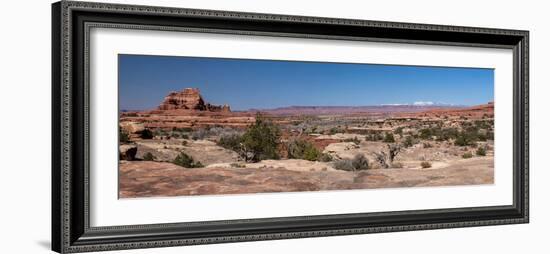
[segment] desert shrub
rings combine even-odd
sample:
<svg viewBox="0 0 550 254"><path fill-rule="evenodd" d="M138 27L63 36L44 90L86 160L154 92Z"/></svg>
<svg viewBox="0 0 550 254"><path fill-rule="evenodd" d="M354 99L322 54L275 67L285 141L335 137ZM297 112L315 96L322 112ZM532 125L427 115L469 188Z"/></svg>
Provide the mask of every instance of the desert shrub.
<svg viewBox="0 0 550 254"><path fill-rule="evenodd" d="M459 133L457 129L455 128L442 128L439 126L435 126L437 127L425 128L420 130L418 137L425 140L434 140L434 136L437 141L444 141L452 139L456 139Z"/></svg>
<svg viewBox="0 0 550 254"><path fill-rule="evenodd" d="M200 168L204 167L201 162L197 161L193 161L195 160L189 155L183 152L179 152L181 153L174 159L172 163L173 163L180 166L188 168Z"/></svg>
<svg viewBox="0 0 550 254"><path fill-rule="evenodd" d="M196 130L190 133L190 135L191 139L195 140L199 140L208 138L213 137L217 137L233 135L238 135L242 134L242 132L229 127L225 127L215 126L214 127L210 127L202 128Z"/></svg>
<svg viewBox="0 0 550 254"><path fill-rule="evenodd" d="M153 130L153 136L161 137L168 136L169 134L168 132L161 128L156 128L154 129Z"/></svg>
<svg viewBox="0 0 550 254"><path fill-rule="evenodd" d="M387 143L394 143L395 141L394 135L391 133L386 133L386 134L383 141Z"/></svg>
<svg viewBox="0 0 550 254"><path fill-rule="evenodd" d="M353 159L344 159L333 162L333 167L336 169L348 171L364 170L369 169L369 162L367 158L362 154L356 154Z"/></svg>
<svg viewBox="0 0 550 254"><path fill-rule="evenodd" d="M288 157L291 159L303 159L311 161L319 160L318 159L321 155L321 153L314 145L309 142L305 140L295 140L288 143Z"/></svg>
<svg viewBox="0 0 550 254"><path fill-rule="evenodd" d="M403 129L405 128L401 127L399 127L394 130L394 134L402 135L403 133Z"/></svg>
<svg viewBox="0 0 550 254"><path fill-rule="evenodd" d="M421 163L421 167L424 168L431 168L431 166L432 166L430 162L424 161L422 162Z"/></svg>
<svg viewBox="0 0 550 254"><path fill-rule="evenodd" d="M229 149L238 152L241 150L241 146L242 138L241 136L236 134L231 134L233 135L222 135L218 141L218 145L219 145L227 149Z"/></svg>
<svg viewBox="0 0 550 254"><path fill-rule="evenodd" d="M341 128L337 127L334 127L329 130L329 134L331 135L339 133L344 133L344 132Z"/></svg>
<svg viewBox="0 0 550 254"><path fill-rule="evenodd" d="M423 143L423 148L430 148L434 146L430 143Z"/></svg>
<svg viewBox="0 0 550 254"><path fill-rule="evenodd" d="M461 131L457 136L454 142L455 145L458 146L468 146L474 144L472 143L478 139L477 135L478 134L471 131Z"/></svg>
<svg viewBox="0 0 550 254"><path fill-rule="evenodd" d="M407 148L412 146L414 145L414 141L412 137L411 136L407 136L403 142L403 146Z"/></svg>
<svg viewBox="0 0 550 254"><path fill-rule="evenodd" d="M432 139L434 135L434 131L430 128L424 128L426 129L421 129L419 135L420 138L423 139L431 140Z"/></svg>
<svg viewBox="0 0 550 254"><path fill-rule="evenodd" d="M318 160L321 155L321 152L317 149L314 147L308 147L304 152L304 154L303 159L311 161L315 161Z"/></svg>
<svg viewBox="0 0 550 254"><path fill-rule="evenodd" d="M347 142L352 142L356 144L357 145L359 145L361 141L357 138L357 136L356 136L352 138L349 138L345 139L342 141Z"/></svg>
<svg viewBox="0 0 550 254"><path fill-rule="evenodd" d="M384 138L381 134L378 133L374 134L366 135L365 140L368 141L379 141L384 139Z"/></svg>
<svg viewBox="0 0 550 254"><path fill-rule="evenodd" d="M367 158L362 154L356 154L352 160L352 164L355 169L358 170L365 170L369 168L369 162Z"/></svg>
<svg viewBox="0 0 550 254"><path fill-rule="evenodd" d="M247 161L255 162L266 159L278 159L279 155L277 151L277 147L280 141L280 129L272 122L260 115L257 115L255 123L248 128L242 137L242 149L241 156Z"/></svg>
<svg viewBox="0 0 550 254"><path fill-rule="evenodd" d="M333 160L333 157L329 154L325 153L323 153L318 157L318 161L323 162L329 162Z"/></svg>
<svg viewBox="0 0 550 254"><path fill-rule="evenodd" d="M474 157L473 156L471 152L466 152L468 153L464 153L462 156L462 158L466 159Z"/></svg>
<svg viewBox="0 0 550 254"><path fill-rule="evenodd" d="M482 147L479 147L476 151L476 155L481 156L486 156L486 149Z"/></svg>
<svg viewBox="0 0 550 254"><path fill-rule="evenodd" d="M436 129L435 133L437 142L438 141L446 141L451 139L455 139L458 136L459 132L456 128L445 128L443 129Z"/></svg>
<svg viewBox="0 0 550 254"><path fill-rule="evenodd" d="M151 130L146 128L142 132L141 130L140 137L143 139L152 139L154 135L152 131Z"/></svg>
<svg viewBox="0 0 550 254"><path fill-rule="evenodd" d="M464 136L460 136L456 138L454 142L454 145L459 146L466 146L470 144L470 141Z"/></svg>
<svg viewBox="0 0 550 254"><path fill-rule="evenodd" d="M205 129L199 129L191 133L190 137L194 140L199 140L203 139L207 136L207 132L209 132Z"/></svg>
<svg viewBox="0 0 550 254"><path fill-rule="evenodd" d="M355 169L353 165L351 160L347 159L342 159L344 160L339 160L334 162L333 165L334 168L340 170L350 171L354 171Z"/></svg>
<svg viewBox="0 0 550 254"><path fill-rule="evenodd" d="M173 126L172 131L179 132L191 132L192 130L192 128L188 127L184 127L180 128L176 127L174 127Z"/></svg>
<svg viewBox="0 0 550 254"><path fill-rule="evenodd" d="M119 139L120 143L128 143L129 141L129 136L128 132L127 132L121 128L119 128Z"/></svg>
<svg viewBox="0 0 550 254"><path fill-rule="evenodd" d="M490 121L480 120L476 120L475 119L474 124L477 128L483 129L487 129L491 128L491 124L492 125ZM487 116L487 114L483 114L483 117Z"/></svg>
<svg viewBox="0 0 550 254"><path fill-rule="evenodd" d="M143 156L143 160L146 161L154 161L156 158L152 153L148 152Z"/></svg>
<svg viewBox="0 0 550 254"><path fill-rule="evenodd" d="M182 146L184 146L188 145L188 141L187 140L183 140L181 143Z"/></svg>

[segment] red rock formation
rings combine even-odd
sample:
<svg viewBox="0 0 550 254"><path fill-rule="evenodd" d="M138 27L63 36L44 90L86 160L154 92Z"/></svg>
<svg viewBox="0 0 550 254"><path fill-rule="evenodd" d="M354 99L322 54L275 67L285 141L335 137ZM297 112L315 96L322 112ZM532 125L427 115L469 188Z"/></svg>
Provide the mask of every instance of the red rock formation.
<svg viewBox="0 0 550 254"><path fill-rule="evenodd" d="M230 112L230 108L227 104L222 106L206 103L200 94L200 90L197 88L186 88L181 91L177 92L171 92L164 98L163 102L159 105L158 110L176 110L180 109L191 110L205 111L218 112Z"/></svg>
<svg viewBox="0 0 550 254"><path fill-rule="evenodd" d="M246 127L254 121L254 114L243 112L231 112L229 105L215 105L205 102L197 88L186 88L178 92L170 92L156 109L146 111L122 112L120 116L121 126L136 124L140 124L146 128L161 128L165 129L178 128L198 128L210 126L219 126Z"/></svg>
<svg viewBox="0 0 550 254"><path fill-rule="evenodd" d="M163 101L158 108L160 110L186 109L197 110L205 110L205 105L204 101L201 96L199 89L193 88L186 88L179 92L171 92L165 97Z"/></svg>

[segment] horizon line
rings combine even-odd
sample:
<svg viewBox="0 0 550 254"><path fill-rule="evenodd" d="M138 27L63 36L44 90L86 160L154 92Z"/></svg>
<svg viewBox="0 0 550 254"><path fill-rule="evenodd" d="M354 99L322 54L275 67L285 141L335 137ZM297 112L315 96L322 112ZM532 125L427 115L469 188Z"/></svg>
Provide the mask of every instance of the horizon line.
<svg viewBox="0 0 550 254"><path fill-rule="evenodd" d="M374 107L394 107L401 106L424 107L430 107L434 108L443 107L452 107L456 108L465 107L470 107L490 104L494 104L494 101L487 101L489 102L478 104L452 104L438 103L428 104L400 103L390 104L386 103L382 104L358 105L329 105L325 106L321 105L293 105L276 107L268 108L252 108L235 110L231 109L234 112L259 111L264 110L273 110L291 108L317 108L315 107L324 108L351 108ZM129 109L119 109L119 111L138 111L155 110L156 108Z"/></svg>

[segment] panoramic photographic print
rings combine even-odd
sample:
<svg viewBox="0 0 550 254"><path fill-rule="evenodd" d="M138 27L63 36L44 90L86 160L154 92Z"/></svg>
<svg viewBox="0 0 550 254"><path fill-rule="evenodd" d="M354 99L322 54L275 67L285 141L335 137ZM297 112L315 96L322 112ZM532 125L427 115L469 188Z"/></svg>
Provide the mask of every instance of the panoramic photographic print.
<svg viewBox="0 0 550 254"><path fill-rule="evenodd" d="M197 57L130 55L121 54L118 59L119 97L119 198L126 198L315 191L494 184L494 69L293 61L237 59Z"/></svg>

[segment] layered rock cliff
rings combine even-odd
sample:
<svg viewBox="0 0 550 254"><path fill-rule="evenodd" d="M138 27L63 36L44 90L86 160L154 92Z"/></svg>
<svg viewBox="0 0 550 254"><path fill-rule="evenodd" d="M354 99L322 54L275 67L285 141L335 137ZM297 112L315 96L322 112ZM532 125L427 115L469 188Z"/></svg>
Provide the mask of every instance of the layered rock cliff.
<svg viewBox="0 0 550 254"><path fill-rule="evenodd" d="M200 90L196 88L186 88L181 91L177 92L171 92L164 98L163 102L159 105L158 110L175 110L179 109L192 110L204 111L217 112L230 112L230 107L227 105L215 105L205 102L200 93Z"/></svg>

